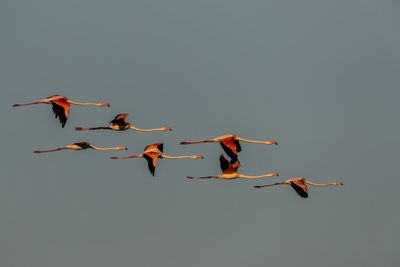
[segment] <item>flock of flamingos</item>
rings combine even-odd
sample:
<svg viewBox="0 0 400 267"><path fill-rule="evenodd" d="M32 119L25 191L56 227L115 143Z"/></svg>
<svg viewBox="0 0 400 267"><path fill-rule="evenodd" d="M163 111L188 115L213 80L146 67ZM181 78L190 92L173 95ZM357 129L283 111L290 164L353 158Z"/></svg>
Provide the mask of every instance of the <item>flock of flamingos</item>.
<svg viewBox="0 0 400 267"><path fill-rule="evenodd" d="M189 176L186 178L193 179L206 179L210 178L225 179L230 179L241 178L252 179L266 177L279 176L278 173L272 173L256 176L250 176L239 173L238 170L240 163L238 159L238 153L242 150L239 141L254 143L259 143L269 145L277 145L277 141L257 141L244 139L234 134L229 134L207 140L195 142L180 142L181 145L195 144L212 142L215 143L220 143L223 149L230 158L229 162L222 154L219 159L222 173L215 176L195 177ZM51 104L55 117L59 119L63 128L68 118L70 106L71 104L78 105L110 106L108 103L80 103L72 101L65 97L60 95L54 95L39 101L25 104L14 104L13 107L40 104ZM196 159L203 158L202 155L186 156L169 156L163 153L163 143L155 143L145 147L144 153L127 157L110 157L114 159L145 158L148 163L148 167L153 177L158 158L167 158L172 159L189 158ZM127 122L127 112L116 116L108 125L110 126L90 128L77 127L74 129L79 131L88 130L107 130L122 131L130 129L143 132L154 131L171 131L170 127L164 127L153 129L140 129ZM288 184L295 190L297 194L304 198L308 198L308 193L307 184L315 186L344 185L340 181L324 184L317 184L309 181L302 177L296 177L280 182L267 185L253 186L256 188L268 187L283 184ZM90 148L97 150L124 150L128 149L124 146L109 148L102 148L96 147L86 142L79 142L67 146L55 149L43 151L34 151L34 153L42 153L63 150L82 150Z"/></svg>

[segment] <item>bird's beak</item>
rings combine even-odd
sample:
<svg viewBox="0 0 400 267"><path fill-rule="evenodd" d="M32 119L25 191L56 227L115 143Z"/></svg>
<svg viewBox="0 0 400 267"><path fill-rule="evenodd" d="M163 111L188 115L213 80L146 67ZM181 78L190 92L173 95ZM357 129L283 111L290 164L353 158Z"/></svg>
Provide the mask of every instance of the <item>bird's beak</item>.
<svg viewBox="0 0 400 267"><path fill-rule="evenodd" d="M277 176L279 177L279 174L277 172L276 175Z"/></svg>

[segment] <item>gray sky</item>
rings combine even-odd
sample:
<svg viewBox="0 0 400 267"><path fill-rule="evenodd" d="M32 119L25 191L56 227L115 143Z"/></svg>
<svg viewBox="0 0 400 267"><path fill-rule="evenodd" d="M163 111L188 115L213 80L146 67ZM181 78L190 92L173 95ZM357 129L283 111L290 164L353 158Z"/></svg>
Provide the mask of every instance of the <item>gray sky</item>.
<svg viewBox="0 0 400 267"><path fill-rule="evenodd" d="M399 162L400 6L397 1L159 1L69 1L40 0L36 1L1 1L0 6L0 101L2 174L0 181L0 266L58 267L159 266L227 266L400 266L400 223L398 166ZM278 147L242 143L241 172L252 176L277 171L281 177L252 180L189 180L184 177L214 175L220 173L218 159L223 150L216 143L180 147L179 142L201 140L235 132L242 138L279 141ZM62 129L48 105L12 108L12 104L39 100L53 94L60 94L81 102L110 102L110 108L72 106L67 126ZM112 161L109 156L124 156L141 153L145 145L165 141L164 152L171 155L204 154L205 160L160 160L153 179L143 159ZM342 180L344 187L310 188L310 199L301 199L288 185L258 191L252 187L297 176L304 176L318 183ZM172 127L174 132L75 132L73 127L104 126L118 113L130 113L128 120L140 128ZM33 155L32 150L57 148L78 141L88 141L99 147L127 145L128 151L66 151Z"/></svg>

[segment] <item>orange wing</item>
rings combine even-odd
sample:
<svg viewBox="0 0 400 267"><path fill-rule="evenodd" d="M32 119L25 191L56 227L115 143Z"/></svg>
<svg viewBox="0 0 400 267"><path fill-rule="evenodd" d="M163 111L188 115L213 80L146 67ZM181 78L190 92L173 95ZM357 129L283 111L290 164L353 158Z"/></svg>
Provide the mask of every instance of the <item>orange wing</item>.
<svg viewBox="0 0 400 267"><path fill-rule="evenodd" d="M237 155L241 150L241 148L239 142L231 137L219 141L222 147L229 157L231 157L232 160L235 161L237 160Z"/></svg>
<svg viewBox="0 0 400 267"><path fill-rule="evenodd" d="M240 167L240 163L237 159L236 162L232 163L232 161L230 162L228 162L223 155L220 155L219 162L220 160L220 167L224 175L225 174L231 174L237 172L237 169Z"/></svg>
<svg viewBox="0 0 400 267"><path fill-rule="evenodd" d="M126 119L128 115L127 113L123 113L121 114L117 114L115 118L111 121L110 122L110 123L120 125L126 125L127 123Z"/></svg>
<svg viewBox="0 0 400 267"><path fill-rule="evenodd" d="M119 114L113 119L116 120L120 120L121 119L125 121L126 123L126 119L128 115L127 113L121 113L123 114Z"/></svg>
<svg viewBox="0 0 400 267"><path fill-rule="evenodd" d="M63 127L65 126L69 113L70 104L66 101L63 99L58 99L51 101L53 110L53 113L54 111L56 119L58 117Z"/></svg>
<svg viewBox="0 0 400 267"><path fill-rule="evenodd" d="M155 152L149 152L144 154L143 153L143 157L147 160L148 164L148 167L152 175L154 176L156 164L157 164L157 160L159 155Z"/></svg>
<svg viewBox="0 0 400 267"><path fill-rule="evenodd" d="M301 180L295 180L290 182L291 187L297 192L297 194L304 198L307 198L308 196L308 189L306 184Z"/></svg>
<svg viewBox="0 0 400 267"><path fill-rule="evenodd" d="M153 144L146 146L144 151L146 151L144 152L154 150L156 149L161 151L162 153L163 151L163 143L157 143Z"/></svg>

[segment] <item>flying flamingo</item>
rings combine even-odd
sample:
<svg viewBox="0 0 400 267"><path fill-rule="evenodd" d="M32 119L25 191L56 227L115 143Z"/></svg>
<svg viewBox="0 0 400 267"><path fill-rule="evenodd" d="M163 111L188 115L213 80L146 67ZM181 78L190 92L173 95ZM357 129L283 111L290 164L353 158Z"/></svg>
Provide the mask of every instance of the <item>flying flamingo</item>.
<svg viewBox="0 0 400 267"><path fill-rule="evenodd" d="M308 189L306 184L309 184L315 186L320 186L339 185L343 185L343 183L338 181L330 183L324 184L318 184L311 182L307 180L303 177L296 177L285 181L273 184L267 185L257 186L253 186L256 188L260 188L273 186L283 184L289 184L297 193L299 195L304 198L308 198Z"/></svg>
<svg viewBox="0 0 400 267"><path fill-rule="evenodd" d="M158 128L154 129L141 129L137 128L131 124L127 123L126 119L128 115L127 113L121 113L123 114L119 114L109 123L112 125L105 127L85 128L80 127L76 127L75 130L100 130L105 129L110 130L121 131L129 129L133 129L134 130L143 132L154 131L165 131L167 130L172 131L171 128L167 127Z"/></svg>
<svg viewBox="0 0 400 267"><path fill-rule="evenodd" d="M58 117L63 127L65 126L69 113L70 104L81 105L85 105L106 106L111 106L107 103L81 103L75 102L63 96L59 95L53 95L49 97L40 101L31 103L23 104L14 104L13 107L20 106L32 105L37 104L52 104L52 108L56 118Z"/></svg>
<svg viewBox="0 0 400 267"><path fill-rule="evenodd" d="M202 155L188 156L180 156L172 157L174 156L169 156L163 153L163 143L154 143L156 144L152 144L145 147L144 153L127 157L111 157L111 159L118 159L139 158L144 158L146 159L148 163L148 167L152 175L154 176L155 168L157 163L157 159L160 158L176 159L185 158L192 158L194 159L203 158Z"/></svg>
<svg viewBox="0 0 400 267"><path fill-rule="evenodd" d="M92 145L87 142L78 142L64 147L51 150L43 151L34 151L34 153L40 153L51 152L56 151L69 149L72 150L82 150L90 148L97 150L123 150L123 149L127 150L127 147L123 146L116 147L110 148L99 148Z"/></svg>
<svg viewBox="0 0 400 267"><path fill-rule="evenodd" d="M247 142L252 143L261 143L269 145L273 144L277 145L277 141L257 141L244 139L234 134L228 134L230 135L225 135L217 137L207 140L195 142L182 142L179 144L184 145L195 144L213 142L219 142L224 150L231 159L235 161L237 160L237 154L241 151L241 147L239 141Z"/></svg>
<svg viewBox="0 0 400 267"><path fill-rule="evenodd" d="M237 172L237 170L240 165L239 161L235 161L235 162L226 160L224 156L220 154L219 162L220 160L220 167L223 172L223 173L217 176L197 177L193 177L189 176L186 178L191 179L203 179L210 178L227 179L244 178L248 179L252 179L266 177L279 176L278 173L270 173L265 175L255 176L248 176Z"/></svg>

